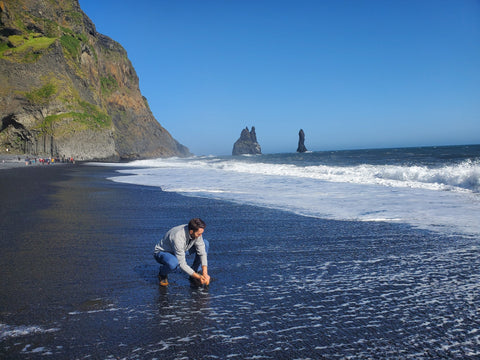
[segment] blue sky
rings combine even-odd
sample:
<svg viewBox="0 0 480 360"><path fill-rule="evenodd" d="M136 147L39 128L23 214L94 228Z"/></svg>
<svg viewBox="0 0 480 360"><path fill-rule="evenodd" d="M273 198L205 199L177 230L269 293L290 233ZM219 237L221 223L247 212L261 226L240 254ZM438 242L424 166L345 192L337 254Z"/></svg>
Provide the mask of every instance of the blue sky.
<svg viewBox="0 0 480 360"><path fill-rule="evenodd" d="M139 77L142 94L147 98L155 118L179 141L197 155L229 155L243 128L254 126L263 153L295 152L297 145L299 128L305 131L307 148L314 151L367 148L470 144L480 144L480 0L162 0L119 1L115 0L79 0L81 8L94 22L98 31L119 42L126 50Z"/></svg>

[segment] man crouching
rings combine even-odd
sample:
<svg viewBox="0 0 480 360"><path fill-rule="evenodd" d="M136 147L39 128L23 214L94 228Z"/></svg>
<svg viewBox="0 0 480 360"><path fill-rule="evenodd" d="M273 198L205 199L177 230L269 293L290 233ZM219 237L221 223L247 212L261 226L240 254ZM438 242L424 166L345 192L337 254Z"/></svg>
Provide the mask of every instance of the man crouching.
<svg viewBox="0 0 480 360"><path fill-rule="evenodd" d="M160 286L168 286L168 274L179 268L189 275L190 281L199 285L209 285L210 281L210 277L208 274L208 267L207 256L209 245L208 241L203 239L202 235L206 226L205 222L199 218L193 218L186 224L176 226L168 231L155 247L154 254L155 259L160 265L159 272ZM192 267L188 266L186 259L187 253L191 254L195 253L195 256ZM197 272L201 264L201 273Z"/></svg>

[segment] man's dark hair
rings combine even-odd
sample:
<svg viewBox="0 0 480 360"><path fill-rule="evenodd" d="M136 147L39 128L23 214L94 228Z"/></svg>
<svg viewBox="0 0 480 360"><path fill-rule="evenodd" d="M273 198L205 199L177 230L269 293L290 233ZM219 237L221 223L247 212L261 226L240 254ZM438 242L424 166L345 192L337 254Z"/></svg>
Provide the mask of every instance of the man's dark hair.
<svg viewBox="0 0 480 360"><path fill-rule="evenodd" d="M204 221L202 219L198 218L194 218L190 220L188 224L188 229L189 231L192 230L195 232L197 232L199 228L205 229L206 225Z"/></svg>

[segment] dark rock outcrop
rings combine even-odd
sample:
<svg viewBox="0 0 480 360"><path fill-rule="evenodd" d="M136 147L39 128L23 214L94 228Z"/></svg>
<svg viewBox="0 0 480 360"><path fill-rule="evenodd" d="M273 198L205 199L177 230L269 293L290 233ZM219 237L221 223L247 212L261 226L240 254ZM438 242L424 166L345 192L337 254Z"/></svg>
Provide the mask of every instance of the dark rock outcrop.
<svg viewBox="0 0 480 360"><path fill-rule="evenodd" d="M240 137L234 144L232 152L232 155L243 155L248 154L252 155L261 154L261 148L257 140L255 129L256 128L252 126L251 132L250 130L249 132L248 127L242 130Z"/></svg>
<svg viewBox="0 0 480 360"><path fill-rule="evenodd" d="M73 157L86 160L112 160L191 155L189 150L174 139L155 119L146 100L139 91L139 79L123 47L112 39L97 32L93 23L81 10L78 0L41 1L35 0L0 0L0 105L0 153L8 148L11 153L27 153L39 156Z"/></svg>
<svg viewBox="0 0 480 360"><path fill-rule="evenodd" d="M303 129L300 129L299 134L299 138L297 152L298 152L302 153L307 151L307 149L304 144L305 139L305 135Z"/></svg>

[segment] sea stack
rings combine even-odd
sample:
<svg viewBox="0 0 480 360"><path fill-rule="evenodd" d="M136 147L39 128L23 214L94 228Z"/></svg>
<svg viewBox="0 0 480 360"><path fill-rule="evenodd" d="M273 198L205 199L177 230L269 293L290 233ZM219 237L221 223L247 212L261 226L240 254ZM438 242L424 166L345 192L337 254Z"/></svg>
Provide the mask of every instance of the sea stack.
<svg viewBox="0 0 480 360"><path fill-rule="evenodd" d="M254 126L253 125L251 131L249 131L248 127L242 130L240 137L234 144L232 152L232 155L243 155L247 154L250 155L254 155L261 154L261 148L257 140Z"/></svg>
<svg viewBox="0 0 480 360"><path fill-rule="evenodd" d="M300 129L299 134L299 138L297 152L298 152L302 153L307 151L307 149L304 144L305 139L305 135L303 129Z"/></svg>

